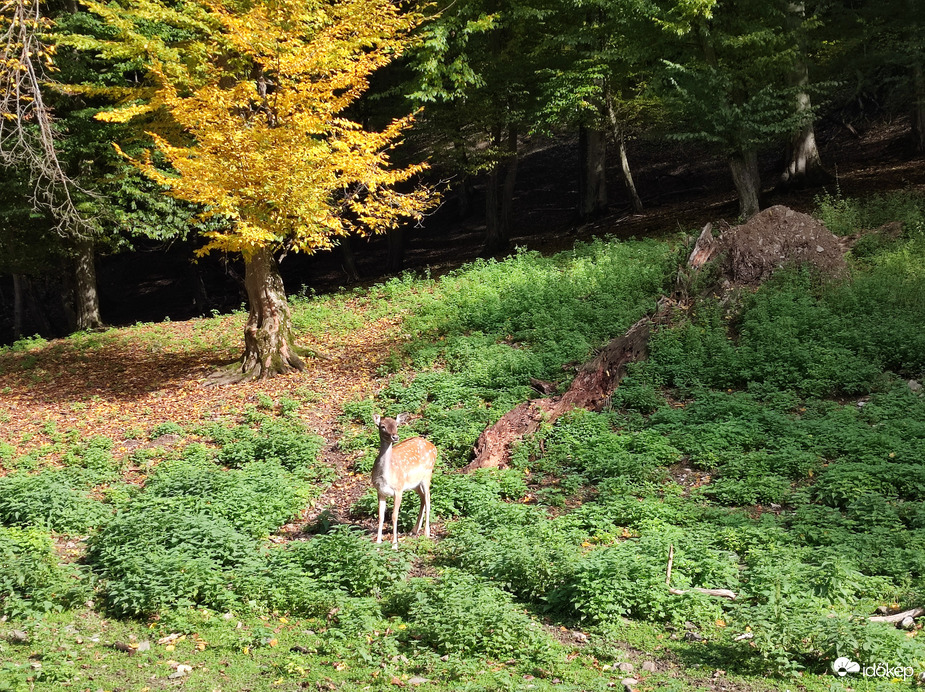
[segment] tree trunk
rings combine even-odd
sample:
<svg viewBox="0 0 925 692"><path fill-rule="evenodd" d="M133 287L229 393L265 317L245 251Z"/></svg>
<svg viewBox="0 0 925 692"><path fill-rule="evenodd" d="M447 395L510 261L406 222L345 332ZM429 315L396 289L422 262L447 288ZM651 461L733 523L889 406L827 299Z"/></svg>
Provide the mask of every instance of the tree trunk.
<svg viewBox="0 0 925 692"><path fill-rule="evenodd" d="M788 144L787 151L787 163L780 181L780 186L785 189L798 189L822 185L833 180L832 176L823 167L815 139L813 123L810 119L799 131L795 133ZM797 95L798 109L807 111L811 108L809 94L801 93Z"/></svg>
<svg viewBox="0 0 925 692"><path fill-rule="evenodd" d="M347 277L348 282L353 283L359 282L360 276L356 266L355 257L352 248L349 236L345 236L339 240L340 252L341 250L342 267Z"/></svg>
<svg viewBox="0 0 925 692"><path fill-rule="evenodd" d="M579 194L578 215L583 220L591 219L606 213L607 205L606 170L606 139L604 134L600 129L581 126L579 130Z"/></svg>
<svg viewBox="0 0 925 692"><path fill-rule="evenodd" d="M458 213L460 219L465 219L473 212L473 197L474 191L472 177L469 173L463 172L460 175L458 184L452 186L457 195ZM456 153L456 170L465 171L469 170L469 157L464 139L457 139L453 141L454 150Z"/></svg>
<svg viewBox="0 0 925 692"><path fill-rule="evenodd" d="M916 62L913 67L914 108L912 129L913 135L913 143L916 153L922 154L925 153L925 71L921 62Z"/></svg>
<svg viewBox="0 0 925 692"><path fill-rule="evenodd" d="M644 209L642 201L638 194L632 175L628 159L625 138L621 130L617 143L619 156L621 164L621 174L627 193L630 198L634 213L641 214Z"/></svg>
<svg viewBox="0 0 925 692"><path fill-rule="evenodd" d="M501 170L501 164L494 164L489 172L486 187L486 237L483 253L487 258L503 250L501 239L501 220L499 192L499 182Z"/></svg>
<svg viewBox="0 0 925 692"><path fill-rule="evenodd" d="M46 336L50 336L55 333L49 320L43 297L43 293L36 289L35 281L30 277L25 274L22 278L22 288L25 304L32 319L31 332Z"/></svg>
<svg viewBox="0 0 925 692"><path fill-rule="evenodd" d="M245 285L249 302L249 315L244 334L245 347L238 379L264 379L277 374L283 374L304 370L305 364L297 352L292 331L291 316L281 276L271 248L262 248L245 258Z"/></svg>
<svg viewBox="0 0 925 692"><path fill-rule="evenodd" d="M400 225L395 228L389 230L387 234L388 247L387 270L390 273L397 273L402 271L404 263L404 258L407 227L404 225Z"/></svg>
<svg viewBox="0 0 925 692"><path fill-rule="evenodd" d="M506 160L495 164L490 170L486 188L486 239L483 254L489 256L509 250L512 221L513 197L518 163L517 144L517 132L515 126L509 126L508 131L507 145L508 155ZM492 138L500 147L501 139L500 132Z"/></svg>
<svg viewBox="0 0 925 692"><path fill-rule="evenodd" d="M195 314L201 317L207 317L210 313L210 302L199 266L198 262L192 260L187 262L184 268L184 273L188 291L192 298L192 303Z"/></svg>
<svg viewBox="0 0 925 692"><path fill-rule="evenodd" d="M744 221L760 211L760 196L761 184L756 153L754 149L743 149L741 153L732 155L729 160L730 168L739 197L740 217Z"/></svg>
<svg viewBox="0 0 925 692"><path fill-rule="evenodd" d="M501 235L502 243L505 249L509 248L513 224L513 201L519 160L517 136L517 128L513 125L508 128L508 138L507 147L509 154L505 167L505 171L501 202Z"/></svg>
<svg viewBox="0 0 925 692"><path fill-rule="evenodd" d="M24 276L20 274L12 274L13 284L13 337L14 341L22 338L23 334L23 321L24 305L22 281Z"/></svg>
<svg viewBox="0 0 925 692"><path fill-rule="evenodd" d="M77 331L96 329L104 326L100 315L95 262L94 242L87 238L78 238L75 243L76 254L74 264L74 295L75 327Z"/></svg>
<svg viewBox="0 0 925 692"><path fill-rule="evenodd" d="M611 135L618 150L621 166L620 171L624 186L629 197L634 213L639 214L643 212L644 207L641 199L638 194L631 171L626 148L624 127L617 114L612 101L608 96L607 101L607 114L611 129Z"/></svg>
<svg viewBox="0 0 925 692"><path fill-rule="evenodd" d="M833 178L823 167L815 138L811 100L807 89L809 85L809 72L802 42L797 38L797 57L792 69L790 77L791 85L797 89L794 106L796 114L804 124L793 134L787 148L785 168L780 179L780 187L787 189L811 187L831 182ZM789 4L788 22L790 29L798 37L805 18L805 6L801 1Z"/></svg>
<svg viewBox="0 0 925 692"><path fill-rule="evenodd" d="M459 219L467 219L472 212L473 202L473 187L471 177L468 173L463 173L458 184L454 186L457 196L457 207Z"/></svg>

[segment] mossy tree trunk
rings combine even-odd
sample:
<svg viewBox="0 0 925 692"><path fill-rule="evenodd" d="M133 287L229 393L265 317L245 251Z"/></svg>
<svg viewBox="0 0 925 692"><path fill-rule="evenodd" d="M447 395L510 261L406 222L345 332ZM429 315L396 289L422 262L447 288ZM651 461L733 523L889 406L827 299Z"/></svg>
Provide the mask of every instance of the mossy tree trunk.
<svg viewBox="0 0 925 692"><path fill-rule="evenodd" d="M249 302L249 315L244 334L245 348L240 369L240 379L263 379L278 374L283 374L304 370L305 364L297 351L292 330L292 319L283 283L273 251L268 248L261 248L245 258L245 286Z"/></svg>

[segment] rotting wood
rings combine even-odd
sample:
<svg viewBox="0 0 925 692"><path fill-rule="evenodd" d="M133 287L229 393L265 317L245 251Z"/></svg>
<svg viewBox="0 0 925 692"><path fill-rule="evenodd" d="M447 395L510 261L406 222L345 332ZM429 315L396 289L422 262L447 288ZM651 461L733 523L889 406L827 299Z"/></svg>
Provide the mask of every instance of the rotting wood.
<svg viewBox="0 0 925 692"><path fill-rule="evenodd" d="M719 244L717 239L713 236L712 229L712 223L707 223L702 230L688 259L688 267L695 269L699 269L705 264L713 259L719 249Z"/></svg>
<svg viewBox="0 0 925 692"><path fill-rule="evenodd" d="M669 322L675 303L674 299L664 297L658 301L655 313L639 320L621 336L614 339L593 359L580 368L569 389L562 396L530 400L515 407L480 435L474 447L475 459L463 469L467 472L479 468L494 468L504 465L509 457L511 443L536 432L543 423L551 423L568 411L577 408L599 411L609 403L613 392L626 373L626 365L642 360L648 355L648 342L652 327Z"/></svg>

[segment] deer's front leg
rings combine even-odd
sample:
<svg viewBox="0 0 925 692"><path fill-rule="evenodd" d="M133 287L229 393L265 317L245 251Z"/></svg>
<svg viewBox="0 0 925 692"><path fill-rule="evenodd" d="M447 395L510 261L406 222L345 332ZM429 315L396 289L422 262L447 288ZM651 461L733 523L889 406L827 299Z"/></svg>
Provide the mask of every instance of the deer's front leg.
<svg viewBox="0 0 925 692"><path fill-rule="evenodd" d="M378 516L378 531L376 543L381 543L386 510L386 499L381 495L379 495L378 507L379 511Z"/></svg>
<svg viewBox="0 0 925 692"><path fill-rule="evenodd" d="M402 495L402 492L396 492L394 497L393 514L392 518L393 528L393 539L392 544L394 549L398 549L398 521Z"/></svg>

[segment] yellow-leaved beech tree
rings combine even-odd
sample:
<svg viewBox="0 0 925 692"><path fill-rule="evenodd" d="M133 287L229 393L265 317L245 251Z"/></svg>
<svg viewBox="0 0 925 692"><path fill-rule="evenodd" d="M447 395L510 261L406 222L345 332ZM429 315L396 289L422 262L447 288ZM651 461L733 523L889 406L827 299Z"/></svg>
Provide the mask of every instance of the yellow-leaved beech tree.
<svg viewBox="0 0 925 692"><path fill-rule="evenodd" d="M388 0L255 0L247 4L224 0L196 0L184 10L185 31L196 39L172 51L150 26L178 24L177 5L144 0L125 8L147 22L132 21L111 5L88 3L88 7L131 38L127 42L148 52L151 84L144 98L98 115L100 119L125 121L146 114L150 135L169 168L153 157L131 160L147 175L166 186L172 195L205 206L203 233L208 241L198 252L219 250L243 255L249 308L242 361L230 379L262 378L305 368L293 336L289 307L275 256L280 251L314 252L331 248L341 236L382 232L421 215L433 204L434 194L412 183L424 164L395 167L388 157L411 122L411 116L396 120L382 131L369 131L344 116L345 109L366 90L372 72L399 56L416 21ZM137 33L137 26L148 26L146 33Z"/></svg>

